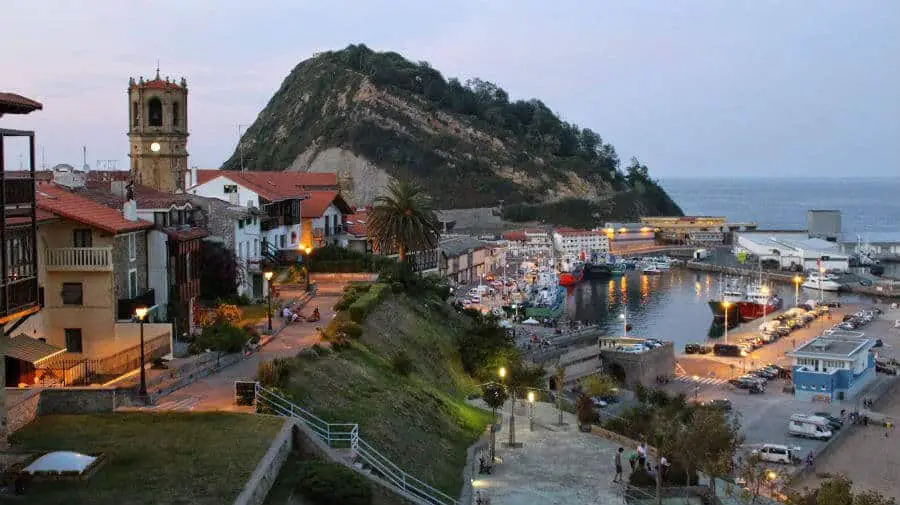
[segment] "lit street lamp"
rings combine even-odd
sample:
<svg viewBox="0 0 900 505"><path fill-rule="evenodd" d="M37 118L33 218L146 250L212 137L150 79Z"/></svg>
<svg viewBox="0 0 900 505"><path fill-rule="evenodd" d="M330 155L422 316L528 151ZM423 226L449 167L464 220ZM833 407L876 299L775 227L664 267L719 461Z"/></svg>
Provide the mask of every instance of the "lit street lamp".
<svg viewBox="0 0 900 505"><path fill-rule="evenodd" d="M534 391L529 391L527 397L530 404L530 419L529 417L530 425L530 431L534 431L534 409L535 395Z"/></svg>
<svg viewBox="0 0 900 505"><path fill-rule="evenodd" d="M144 341L144 320L148 312L148 307L140 307L135 309L135 317L139 320L140 334L140 380L139 395L147 403L147 392L146 383L145 364Z"/></svg>
<svg viewBox="0 0 900 505"><path fill-rule="evenodd" d="M724 343L728 344L728 314L730 306L732 306L732 302L726 300L721 303L724 309Z"/></svg>
<svg viewBox="0 0 900 505"><path fill-rule="evenodd" d="M309 260L312 249L311 247L307 246L304 250L306 256L305 260L306 262L305 269L305 287L308 292L309 287L310 267Z"/></svg>
<svg viewBox="0 0 900 505"><path fill-rule="evenodd" d="M269 332L271 333L273 329L272 326L272 302L271 304L272 286L271 281L274 275L273 271L266 271L263 275L267 283L267 302L268 306L267 315L267 327Z"/></svg>
<svg viewBox="0 0 900 505"><path fill-rule="evenodd" d="M799 306L799 287L802 282L803 282L803 278L799 275L795 275L792 280L795 286L795 306Z"/></svg>

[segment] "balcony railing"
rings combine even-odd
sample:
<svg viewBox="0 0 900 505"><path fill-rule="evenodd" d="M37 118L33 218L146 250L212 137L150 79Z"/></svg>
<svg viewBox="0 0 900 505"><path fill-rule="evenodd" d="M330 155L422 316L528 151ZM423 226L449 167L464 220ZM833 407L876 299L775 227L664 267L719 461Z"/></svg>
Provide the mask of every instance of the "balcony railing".
<svg viewBox="0 0 900 505"><path fill-rule="evenodd" d="M113 271L112 251L112 247L70 247L68 248L57 248L47 249L45 259L45 266L46 270L61 271Z"/></svg>
<svg viewBox="0 0 900 505"><path fill-rule="evenodd" d="M134 298L123 299L119 299L117 303L117 320L129 320L135 318L135 311L137 308L144 307L148 308L154 306L156 303L154 289L148 289L146 292Z"/></svg>
<svg viewBox="0 0 900 505"><path fill-rule="evenodd" d="M32 189L32 178L9 177L4 181L5 199L6 205L12 205L31 204L34 200L34 193Z"/></svg>
<svg viewBox="0 0 900 505"><path fill-rule="evenodd" d="M4 317L37 306L39 301L38 279L34 277L18 280L11 280L6 285L0 284L0 317Z"/></svg>

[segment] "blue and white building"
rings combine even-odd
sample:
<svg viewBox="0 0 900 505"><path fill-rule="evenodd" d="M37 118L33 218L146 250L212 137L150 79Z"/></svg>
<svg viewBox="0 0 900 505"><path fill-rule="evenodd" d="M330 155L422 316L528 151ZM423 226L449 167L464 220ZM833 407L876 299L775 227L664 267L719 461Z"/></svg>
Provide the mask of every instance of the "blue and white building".
<svg viewBox="0 0 900 505"><path fill-rule="evenodd" d="M793 381L795 398L808 401L818 400L837 401L851 401L868 384L875 378L875 357L871 350L876 341L859 332L845 332L833 331L829 334L820 336L787 354L793 361Z"/></svg>

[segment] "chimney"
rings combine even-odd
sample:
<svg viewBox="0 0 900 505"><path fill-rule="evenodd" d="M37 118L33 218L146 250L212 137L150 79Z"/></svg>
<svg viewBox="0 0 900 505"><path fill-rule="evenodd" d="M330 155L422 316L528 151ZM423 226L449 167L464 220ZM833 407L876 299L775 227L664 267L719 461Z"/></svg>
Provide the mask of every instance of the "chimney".
<svg viewBox="0 0 900 505"><path fill-rule="evenodd" d="M131 221L138 221L137 210L137 201L132 199L125 202L123 206L123 216L126 220Z"/></svg>
<svg viewBox="0 0 900 505"><path fill-rule="evenodd" d="M126 198L126 189L127 181L111 181L110 186L110 193L118 197L122 198Z"/></svg>

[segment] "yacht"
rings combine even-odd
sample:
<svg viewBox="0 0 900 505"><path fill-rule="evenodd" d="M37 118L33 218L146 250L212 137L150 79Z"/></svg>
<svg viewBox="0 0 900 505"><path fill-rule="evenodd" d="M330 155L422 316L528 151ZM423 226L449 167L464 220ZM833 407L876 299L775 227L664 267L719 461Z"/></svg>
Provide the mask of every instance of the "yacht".
<svg viewBox="0 0 900 505"><path fill-rule="evenodd" d="M842 286L839 282L837 282L833 276L812 272L807 276L805 280L801 285L804 288L824 291L835 292L839 291Z"/></svg>
<svg viewBox="0 0 900 505"><path fill-rule="evenodd" d="M651 264L642 269L642 273L645 275L658 275L662 273L662 271L657 265Z"/></svg>

